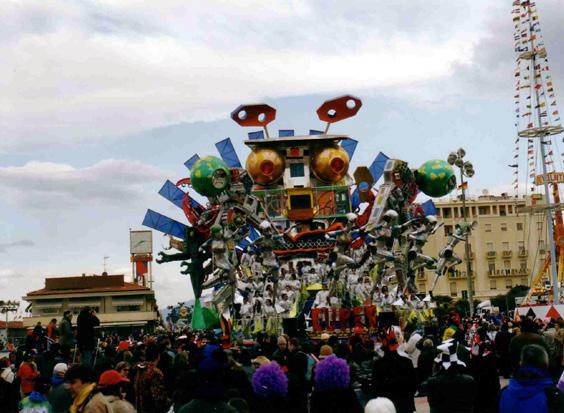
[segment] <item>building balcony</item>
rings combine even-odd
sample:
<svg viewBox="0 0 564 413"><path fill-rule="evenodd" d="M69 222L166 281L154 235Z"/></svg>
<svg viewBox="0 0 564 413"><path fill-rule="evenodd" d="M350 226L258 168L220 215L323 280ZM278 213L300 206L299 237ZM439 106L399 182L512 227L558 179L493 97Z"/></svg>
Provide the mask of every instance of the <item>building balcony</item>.
<svg viewBox="0 0 564 413"><path fill-rule="evenodd" d="M518 254L519 257L527 257L528 255L528 250L524 249L519 249Z"/></svg>
<svg viewBox="0 0 564 413"><path fill-rule="evenodd" d="M466 271L455 270L454 272L449 272L447 273L448 279L466 279ZM473 271L472 275L472 278L475 278L475 273Z"/></svg>
<svg viewBox="0 0 564 413"><path fill-rule="evenodd" d="M502 253L502 257L505 258L510 258L512 255L512 251L510 250L504 250Z"/></svg>
<svg viewBox="0 0 564 413"><path fill-rule="evenodd" d="M489 270L487 274L491 277L503 277L520 276L524 276L529 274L529 270L527 269L522 269L518 268L520 269L505 269Z"/></svg>
<svg viewBox="0 0 564 413"><path fill-rule="evenodd" d="M495 251L487 251L486 254L486 258L490 259L494 259L497 255L497 252Z"/></svg>

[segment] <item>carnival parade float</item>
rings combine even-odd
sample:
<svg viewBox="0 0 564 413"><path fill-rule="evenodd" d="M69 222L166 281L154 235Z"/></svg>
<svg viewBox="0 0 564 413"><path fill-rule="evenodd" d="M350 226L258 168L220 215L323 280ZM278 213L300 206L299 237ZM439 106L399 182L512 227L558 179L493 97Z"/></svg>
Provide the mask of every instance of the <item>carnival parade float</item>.
<svg viewBox="0 0 564 413"><path fill-rule="evenodd" d="M329 133L333 123L355 116L362 106L361 99L348 95L324 102L317 110L318 118L326 124L323 131L311 130L305 136L295 136L294 130L280 130L277 137L270 136L268 125L276 118L276 110L265 104L241 105L231 113L231 118L242 127L261 127L260 131L250 132L244 143L250 150L243 168L229 137L216 143L219 155L192 156L185 164L191 175L174 182L166 181L159 193L183 211L187 222L181 223L151 210L147 211L143 224L168 235L169 248L159 253L158 263L180 261L181 273L189 275L196 300L192 315L192 327L196 329L208 328L223 320L242 336L260 331L275 332L300 320L300 326L309 331L348 331L354 327L375 328L378 315L401 309L417 314L428 314L432 291L417 291L414 280L418 272L428 269L435 271L435 280L462 261L454 251L454 246L465 239L472 229L471 223L460 223L436 258L423 253L424 245L440 226L437 222L433 202L416 203L416 197L421 192L430 197L443 197L456 187L455 173L448 161L432 160L413 168L404 160L390 158L381 152L376 155L371 165L352 167L351 162L358 142L346 135ZM201 203L194 198L194 191L208 201Z"/></svg>

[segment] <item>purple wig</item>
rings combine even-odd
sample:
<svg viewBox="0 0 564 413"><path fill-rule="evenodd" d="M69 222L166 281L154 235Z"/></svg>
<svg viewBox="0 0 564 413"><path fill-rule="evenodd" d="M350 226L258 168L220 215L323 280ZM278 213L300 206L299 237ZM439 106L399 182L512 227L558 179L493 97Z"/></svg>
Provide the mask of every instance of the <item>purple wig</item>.
<svg viewBox="0 0 564 413"><path fill-rule="evenodd" d="M350 383L349 367L346 361L335 356L336 355L331 355L317 364L315 371L315 388L319 391L324 391L347 388Z"/></svg>
<svg viewBox="0 0 564 413"><path fill-rule="evenodd" d="M267 398L285 397L288 390L288 380L281 368L276 362L271 362L263 365L257 369L252 378L252 382L254 393L259 396Z"/></svg>

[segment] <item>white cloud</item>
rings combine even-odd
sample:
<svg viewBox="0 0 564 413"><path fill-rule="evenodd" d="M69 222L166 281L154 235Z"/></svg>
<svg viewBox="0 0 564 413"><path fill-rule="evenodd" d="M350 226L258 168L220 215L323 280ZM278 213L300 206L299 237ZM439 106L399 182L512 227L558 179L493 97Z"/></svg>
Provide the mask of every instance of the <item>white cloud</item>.
<svg viewBox="0 0 564 413"><path fill-rule="evenodd" d="M31 240L25 239L24 240L20 240L16 241L0 243L0 253L4 253L8 251L10 249L16 247L32 247L36 244ZM2 272L0 270L0 277L2 276Z"/></svg>
<svg viewBox="0 0 564 413"><path fill-rule="evenodd" d="M60 2L2 3L0 17L9 23L0 30L3 58L0 64L0 126L3 130L0 151L101 136L123 134L172 123L222 117L241 102L261 100L270 97L376 89L389 90L448 76L453 63L468 60L477 37L468 35L480 26L477 6L488 2L467 1L447 6L441 1L425 2L424 7L411 1L385 2L356 2L352 4L315 2L268 3L255 1L245 3L164 1L152 4L145 2Z"/></svg>
<svg viewBox="0 0 564 413"><path fill-rule="evenodd" d="M32 209L69 208L92 203L97 204L109 205L138 200L143 193L143 184L162 179L163 172L155 167L137 161L108 159L101 161L92 166L81 168L76 168L66 164L32 161L20 166L0 167L0 185L5 187L7 195L5 199L18 206Z"/></svg>

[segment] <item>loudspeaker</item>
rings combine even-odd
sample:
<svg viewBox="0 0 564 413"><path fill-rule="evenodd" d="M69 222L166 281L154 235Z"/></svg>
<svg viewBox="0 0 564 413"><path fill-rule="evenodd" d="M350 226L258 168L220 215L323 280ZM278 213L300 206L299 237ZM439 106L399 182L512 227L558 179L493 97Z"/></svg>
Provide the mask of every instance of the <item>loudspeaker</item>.
<svg viewBox="0 0 564 413"><path fill-rule="evenodd" d="M282 320L283 322L283 327L284 333L288 335L290 337L297 337L299 332L298 329L298 319L296 318L286 318Z"/></svg>

